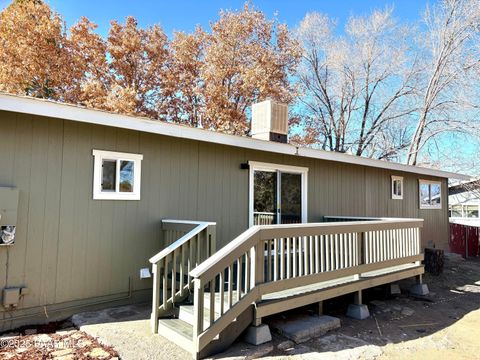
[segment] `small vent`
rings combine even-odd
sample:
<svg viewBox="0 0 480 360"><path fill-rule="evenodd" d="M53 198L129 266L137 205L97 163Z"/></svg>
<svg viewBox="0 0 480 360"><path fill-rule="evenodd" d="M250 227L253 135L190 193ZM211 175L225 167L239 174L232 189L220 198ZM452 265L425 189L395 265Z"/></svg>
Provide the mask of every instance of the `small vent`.
<svg viewBox="0 0 480 360"><path fill-rule="evenodd" d="M282 142L287 143L288 125L288 106L285 104L279 104L271 100L268 100L252 105L252 137L254 138L272 141Z"/></svg>

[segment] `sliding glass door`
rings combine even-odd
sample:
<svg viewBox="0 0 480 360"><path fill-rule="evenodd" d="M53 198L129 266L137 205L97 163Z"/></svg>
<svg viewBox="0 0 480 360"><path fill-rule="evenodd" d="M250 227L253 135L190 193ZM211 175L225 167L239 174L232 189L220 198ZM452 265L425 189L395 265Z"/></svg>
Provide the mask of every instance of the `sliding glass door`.
<svg viewBox="0 0 480 360"><path fill-rule="evenodd" d="M285 224L306 222L306 178L308 169L296 167L288 167L279 165L269 164L253 163L250 168L251 174L251 180L250 191L251 195L250 214L250 225L256 225Z"/></svg>
<svg viewBox="0 0 480 360"><path fill-rule="evenodd" d="M254 225L263 225L278 224L278 197L277 199L278 191L278 185L277 172L263 171L254 171L254 208L253 212L254 220Z"/></svg>

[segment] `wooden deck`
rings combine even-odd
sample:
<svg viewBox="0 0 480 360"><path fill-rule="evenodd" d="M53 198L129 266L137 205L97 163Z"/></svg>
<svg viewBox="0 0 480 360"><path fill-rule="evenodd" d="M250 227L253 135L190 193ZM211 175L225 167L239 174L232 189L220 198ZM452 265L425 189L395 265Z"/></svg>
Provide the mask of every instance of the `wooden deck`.
<svg viewBox="0 0 480 360"><path fill-rule="evenodd" d="M154 298L152 312L152 330L161 334L191 352L195 359L226 348L250 324L260 324L263 317L346 294L360 292L364 289L423 274L424 269L421 263L423 256L420 251L420 230L424 220L414 219L370 219L366 221L351 221L326 223L253 226L216 253L214 249L214 224L190 222L180 238L165 250L151 259L154 271ZM193 293L193 303L186 303L189 293ZM167 317L173 313L175 318Z"/></svg>

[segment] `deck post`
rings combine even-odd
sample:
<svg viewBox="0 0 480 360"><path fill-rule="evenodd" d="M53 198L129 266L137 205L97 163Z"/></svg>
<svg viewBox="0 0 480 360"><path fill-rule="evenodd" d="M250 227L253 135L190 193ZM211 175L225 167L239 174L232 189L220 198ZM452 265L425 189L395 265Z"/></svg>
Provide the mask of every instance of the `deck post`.
<svg viewBox="0 0 480 360"><path fill-rule="evenodd" d="M250 263L251 263L250 267L251 271L250 276L250 290L264 282L264 245L263 241L253 246L250 250Z"/></svg>
<svg viewBox="0 0 480 360"><path fill-rule="evenodd" d="M323 315L324 311L323 310L323 301L319 301L318 304L318 314L319 316Z"/></svg>
<svg viewBox="0 0 480 360"><path fill-rule="evenodd" d="M216 251L216 225L209 225L207 228L208 233L210 236L209 235L210 243L210 256L214 254Z"/></svg>
<svg viewBox="0 0 480 360"><path fill-rule="evenodd" d="M153 299L152 303L151 324L151 329L153 333L158 333L158 314L160 299L160 282L159 275L158 266L155 262L152 266L153 278Z"/></svg>
<svg viewBox="0 0 480 360"><path fill-rule="evenodd" d="M362 303L362 290L360 290L354 293L354 304L357 305L361 305Z"/></svg>
<svg viewBox="0 0 480 360"><path fill-rule="evenodd" d="M199 354L200 348L199 339L199 335L203 332L204 326L204 289L200 279L194 279L194 309L193 328L193 332L192 336L193 338L194 352Z"/></svg>

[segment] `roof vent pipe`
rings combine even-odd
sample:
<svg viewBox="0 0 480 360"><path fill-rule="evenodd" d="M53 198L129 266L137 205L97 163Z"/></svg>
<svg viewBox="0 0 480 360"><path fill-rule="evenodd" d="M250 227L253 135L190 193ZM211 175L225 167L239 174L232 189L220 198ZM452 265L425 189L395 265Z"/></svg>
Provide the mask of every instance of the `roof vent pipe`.
<svg viewBox="0 0 480 360"><path fill-rule="evenodd" d="M252 107L252 117L251 128L252 138L283 143L287 143L288 127L288 105L279 103L272 100L265 100L265 101L253 104Z"/></svg>

